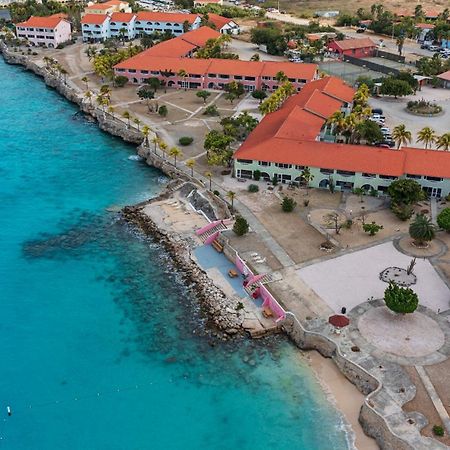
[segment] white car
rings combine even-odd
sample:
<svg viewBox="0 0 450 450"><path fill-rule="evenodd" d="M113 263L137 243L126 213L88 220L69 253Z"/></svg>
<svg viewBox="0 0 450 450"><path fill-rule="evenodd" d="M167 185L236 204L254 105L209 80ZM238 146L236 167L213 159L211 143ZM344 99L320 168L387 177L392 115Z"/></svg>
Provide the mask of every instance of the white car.
<svg viewBox="0 0 450 450"><path fill-rule="evenodd" d="M391 134L391 132L390 128L386 127L381 127L380 130L384 135L389 134Z"/></svg>

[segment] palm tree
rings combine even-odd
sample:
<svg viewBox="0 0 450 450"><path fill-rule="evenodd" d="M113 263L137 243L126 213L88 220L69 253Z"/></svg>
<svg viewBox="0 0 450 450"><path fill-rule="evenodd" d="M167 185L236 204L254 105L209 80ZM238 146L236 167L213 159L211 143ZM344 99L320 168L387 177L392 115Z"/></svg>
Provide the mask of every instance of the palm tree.
<svg viewBox="0 0 450 450"><path fill-rule="evenodd" d="M174 159L174 166L177 167L177 159L178 157L182 157L183 155L182 150L175 146L169 150L169 155L173 157Z"/></svg>
<svg viewBox="0 0 450 450"><path fill-rule="evenodd" d="M311 172L309 168L310 167L305 167L301 173L300 178L305 182L306 190L307 195L308 193L309 183L314 179L314 175Z"/></svg>
<svg viewBox="0 0 450 450"><path fill-rule="evenodd" d="M144 145L148 147L149 145L148 137L150 132L150 128L146 125L144 125L142 129L142 133L144 137Z"/></svg>
<svg viewBox="0 0 450 450"><path fill-rule="evenodd" d="M415 243L419 246L423 246L425 242L431 241L435 236L435 225L432 223L430 218L422 214L416 214L414 221L410 224L409 229L409 235L413 238Z"/></svg>
<svg viewBox="0 0 450 450"><path fill-rule="evenodd" d="M185 80L189 75L184 69L180 69L177 74L178 76L179 77L183 79L182 83L184 87L185 92L187 89L186 81Z"/></svg>
<svg viewBox="0 0 450 450"><path fill-rule="evenodd" d="M131 115L128 111L124 111L126 112L123 112L122 117L126 119L127 119L127 128L131 127L130 126Z"/></svg>
<svg viewBox="0 0 450 450"><path fill-rule="evenodd" d="M226 195L229 200L230 200L231 204L231 211L233 214L234 208L234 200L236 196L236 193L232 191L228 191Z"/></svg>
<svg viewBox="0 0 450 450"><path fill-rule="evenodd" d="M139 131L140 131L140 127L141 121L139 118L134 118L133 121L135 125L136 123L138 130Z"/></svg>
<svg viewBox="0 0 450 450"><path fill-rule="evenodd" d="M205 175L208 179L209 177L209 190L212 191L212 173L208 171L209 172L205 172Z"/></svg>
<svg viewBox="0 0 450 450"><path fill-rule="evenodd" d="M84 84L85 82L86 88L87 91L89 88L89 80L87 76L84 76L81 80Z"/></svg>
<svg viewBox="0 0 450 450"><path fill-rule="evenodd" d="M195 176L194 175L194 171L195 161L194 159L188 159L185 163L187 167L191 169L191 177Z"/></svg>
<svg viewBox="0 0 450 450"><path fill-rule="evenodd" d="M438 149L442 149L441 148L446 151L448 151L450 148L450 133L446 133L436 138L436 145Z"/></svg>
<svg viewBox="0 0 450 450"><path fill-rule="evenodd" d="M288 80L288 78L284 72L282 71L280 71L276 73L275 78L278 83L280 83L284 82Z"/></svg>
<svg viewBox="0 0 450 450"><path fill-rule="evenodd" d="M160 139L155 135L152 139L151 141L154 145L154 153L156 154L157 145L160 144Z"/></svg>
<svg viewBox="0 0 450 450"><path fill-rule="evenodd" d="M343 112L340 111L333 113L327 121L327 124L333 125L333 129L336 133L336 135L342 133L343 130L344 132L345 126L345 116Z"/></svg>
<svg viewBox="0 0 450 450"><path fill-rule="evenodd" d="M92 95L91 91L86 91L84 95L85 98L89 99L89 102L92 107Z"/></svg>
<svg viewBox="0 0 450 450"><path fill-rule="evenodd" d="M402 124L397 126L393 128L392 136L397 145L397 149L400 149L401 145L405 145L409 142L411 144L412 136L411 132L407 130L405 125L403 124Z"/></svg>
<svg viewBox="0 0 450 450"><path fill-rule="evenodd" d="M101 95L102 95L109 98L111 94L111 87L110 89L109 85L102 85L100 89L100 91Z"/></svg>
<svg viewBox="0 0 450 450"><path fill-rule="evenodd" d="M427 149L429 145L431 145L436 139L436 135L434 130L430 127L424 127L424 128L420 130L417 134L418 138L417 137L417 142L423 142L425 145L425 149Z"/></svg>
<svg viewBox="0 0 450 450"><path fill-rule="evenodd" d="M166 158L166 154L168 146L165 142L161 140L159 143L159 146L162 151L163 155L164 160Z"/></svg>

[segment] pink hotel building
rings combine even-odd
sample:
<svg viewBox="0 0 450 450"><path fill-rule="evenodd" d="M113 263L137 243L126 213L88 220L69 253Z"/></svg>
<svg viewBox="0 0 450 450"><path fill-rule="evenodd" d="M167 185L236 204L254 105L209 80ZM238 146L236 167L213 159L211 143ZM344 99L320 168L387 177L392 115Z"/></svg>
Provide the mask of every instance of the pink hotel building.
<svg viewBox="0 0 450 450"><path fill-rule="evenodd" d="M195 50L204 46L207 40L220 37L219 33L207 27L201 27L176 38L166 41L116 65L114 71L116 76L126 76L132 84L140 84L147 78L156 77L166 82L167 87L199 89L223 89L224 86L232 81L242 83L246 91L263 90L271 91L277 88L279 83L276 79L277 72L283 72L298 91L307 83L318 78L318 69L316 64L260 61L246 61L226 59L203 59L191 57ZM177 75L183 71L188 75L184 76Z"/></svg>

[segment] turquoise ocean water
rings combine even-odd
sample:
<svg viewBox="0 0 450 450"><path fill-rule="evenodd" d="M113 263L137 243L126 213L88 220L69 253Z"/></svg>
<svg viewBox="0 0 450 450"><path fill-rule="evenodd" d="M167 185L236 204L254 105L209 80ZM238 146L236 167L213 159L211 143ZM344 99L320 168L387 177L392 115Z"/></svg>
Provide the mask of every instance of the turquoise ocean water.
<svg viewBox="0 0 450 450"><path fill-rule="evenodd" d="M160 173L131 158L135 149L105 134L76 114L77 109L45 86L37 77L0 61L0 129L0 449L28 450L93 449L156 449L344 449L348 447L339 414L329 404L309 369L298 359L292 346L280 337L263 341L220 344L203 331L201 317L193 297L178 279L166 254L155 244L128 229L111 209L115 206L133 203L156 194L164 181ZM12 406L12 417L6 414L6 405Z"/></svg>

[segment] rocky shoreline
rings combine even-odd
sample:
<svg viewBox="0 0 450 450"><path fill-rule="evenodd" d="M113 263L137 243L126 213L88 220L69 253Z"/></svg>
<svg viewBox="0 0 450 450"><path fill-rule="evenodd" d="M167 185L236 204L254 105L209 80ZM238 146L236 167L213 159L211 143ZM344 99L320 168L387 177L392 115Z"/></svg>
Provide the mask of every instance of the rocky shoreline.
<svg viewBox="0 0 450 450"><path fill-rule="evenodd" d="M122 218L128 223L132 224L145 234L160 243L172 258L172 263L178 270L186 285L190 286L201 306L203 311L207 317L207 325L212 331L214 336L223 340L227 340L234 336L244 335L243 321L244 315L240 313L238 301L228 297L213 283L206 273L191 258L191 249L188 243L182 240L175 240L172 235L160 229L143 211L143 205L125 207L121 212ZM161 197L157 197L151 201L157 201Z"/></svg>

